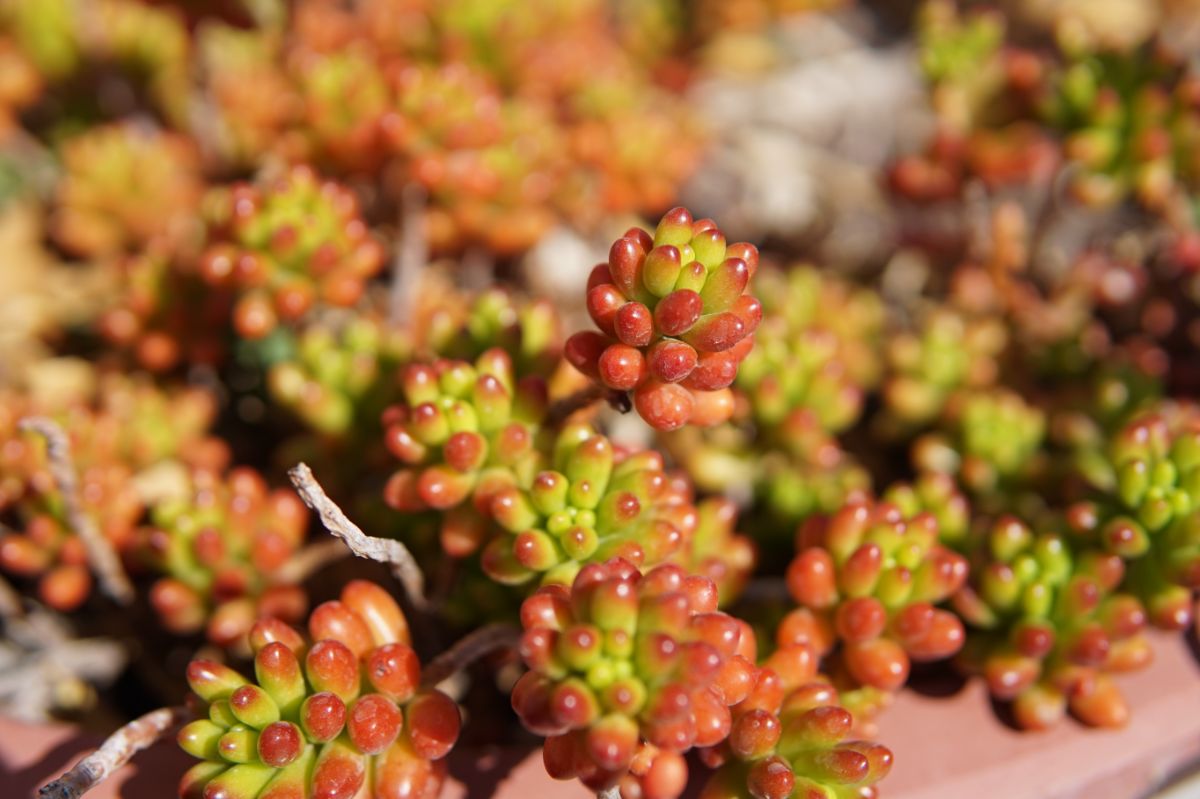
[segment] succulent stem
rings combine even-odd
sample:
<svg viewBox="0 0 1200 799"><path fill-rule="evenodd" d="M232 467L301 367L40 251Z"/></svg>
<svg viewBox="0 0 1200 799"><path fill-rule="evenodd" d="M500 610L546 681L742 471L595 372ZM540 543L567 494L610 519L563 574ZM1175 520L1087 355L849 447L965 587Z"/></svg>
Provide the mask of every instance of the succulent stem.
<svg viewBox="0 0 1200 799"><path fill-rule="evenodd" d="M422 685L431 688L466 668L482 657L496 650L516 647L522 633L512 624L496 623L479 628L462 638L431 661L424 669L422 675Z"/></svg>
<svg viewBox="0 0 1200 799"><path fill-rule="evenodd" d="M546 425L553 428L559 426L575 413L586 408L603 399L612 407L622 413L627 413L632 406L627 392L609 389L599 384L592 384L552 403L546 413Z"/></svg>

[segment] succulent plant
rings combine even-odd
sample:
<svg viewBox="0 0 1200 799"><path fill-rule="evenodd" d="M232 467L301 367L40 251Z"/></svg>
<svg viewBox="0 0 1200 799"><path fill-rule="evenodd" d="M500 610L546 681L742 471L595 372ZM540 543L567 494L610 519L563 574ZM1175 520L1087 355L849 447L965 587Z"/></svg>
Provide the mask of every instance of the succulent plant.
<svg viewBox="0 0 1200 799"><path fill-rule="evenodd" d="M385 410L385 444L405 465L390 478L384 496L392 507L409 512L431 508L444 511L457 507L473 496L484 509L497 489L513 483L528 484L538 467L539 453L534 443L545 402L545 383L538 378L514 379L512 361L505 351L491 348L474 362L442 360L431 363L414 363L404 368L402 380L406 403Z"/></svg>
<svg viewBox="0 0 1200 799"><path fill-rule="evenodd" d="M568 339L564 354L573 365L610 390L633 393L635 408L650 425L661 430L674 430L688 423L705 425L725 420L732 412L732 397L726 389L734 381L739 363L753 345L751 336L763 316L760 302L744 292L758 265L758 249L743 243L726 246L725 237L711 220L694 220L686 209L676 208L662 218L653 236L636 227L612 245L607 264L596 266L588 280L588 311L600 332L580 332Z"/></svg>
<svg viewBox="0 0 1200 799"><path fill-rule="evenodd" d="M522 605L522 657L531 670L514 686L512 704L527 729L548 737L543 751L548 772L557 779L577 778L595 790L617 785L631 773L659 796L676 796L685 788L687 769L680 755L695 746L713 746L729 735L732 706L743 700L752 688L754 640L742 623L716 610L717 588L706 578L690 575L676 565L662 565L642 574L631 564L618 558L603 564L589 564L581 570L570 587L551 585L539 589Z"/></svg>
<svg viewBox="0 0 1200 799"><path fill-rule="evenodd" d="M146 476L165 466L193 463L198 466L222 466L228 455L225 445L206 436L216 410L211 396L200 390L163 393L148 384L118 377L100 381L92 396L70 396L58 402L47 402L13 391L0 396L0 439L3 443L0 465L0 515L9 527L0 538L0 567L8 573L37 580L39 596L49 605L61 611L74 610L89 598L93 583L87 551L70 521L66 503L42 439L19 428L21 420L44 413L60 423L68 439L79 484L77 490L81 510L116 551L127 553L135 546L137 528L149 501Z"/></svg>
<svg viewBox="0 0 1200 799"><path fill-rule="evenodd" d="M1085 203L1111 204L1130 193L1150 209L1164 211L1176 194L1194 190L1199 172L1191 153L1200 130L1195 101L1200 84L1190 70L1163 48L1152 57L1141 61L1127 53L1075 52L1065 47L1064 62L1054 71L1042 111L1048 123L1063 133L1065 155L1081 169L1071 185L1076 196Z"/></svg>
<svg viewBox="0 0 1200 799"><path fill-rule="evenodd" d="M461 725L460 710L446 694L421 686L421 665L410 644L407 622L395 601L376 584L358 580L347 583L339 599L318 606L308 619L308 638L270 617L256 624L249 635L255 652L253 681L224 665L205 659L192 660L187 669L188 682L197 699L198 718L179 731L180 747L201 761L185 774L178 790L184 798L220 795L247 799L306 795L348 799L366 789L372 797L437 796L446 775L443 759L456 743Z"/></svg>
<svg viewBox="0 0 1200 799"><path fill-rule="evenodd" d="M996 360L1006 343L1008 334L1004 326L992 318L971 319L952 308L935 308L921 321L919 330L899 334L889 342L887 350L889 370L884 387L884 398L895 425L906 427L925 425L937 418L957 390L990 386L997 378L998 367Z"/></svg>
<svg viewBox="0 0 1200 799"><path fill-rule="evenodd" d="M672 480L664 471L663 457L654 451L622 452L588 425L567 425L554 442L553 468L536 473L526 488L513 485L494 492L488 513L505 532L493 538L483 552L483 568L490 577L504 583L522 583L540 574L543 583L571 584L583 565L619 557L642 569L653 566L688 548L698 520L687 481Z"/></svg>
<svg viewBox="0 0 1200 799"><path fill-rule="evenodd" d="M890 692L899 689L907 680L911 660L928 661L952 657L964 644L963 624L949 611L936 606L956 593L968 578L967 559L941 545L936 515L917 506L915 491L896 490L896 502L852 499L831 517L814 517L797 533L797 555L787 569L788 589L799 606L793 620L783 622L778 631L779 644L808 643L821 655L840 642L842 659L855 682Z"/></svg>
<svg viewBox="0 0 1200 799"><path fill-rule="evenodd" d="M423 290L411 326L417 349L450 358L473 360L494 347L504 350L513 360L514 372L520 378L534 375L549 378L560 362L562 323L553 305L546 301L521 296L497 286L472 294L449 288L422 285Z"/></svg>
<svg viewBox="0 0 1200 799"><path fill-rule="evenodd" d="M1044 413L1011 390L999 389L966 394L947 411L949 434L935 433L924 436L915 443L913 458L919 470L955 474L965 488L977 495L995 493L1014 483L1027 482L1036 476L1046 424Z"/></svg>
<svg viewBox="0 0 1200 799"><path fill-rule="evenodd" d="M284 568L303 542L307 526L307 512L296 493L287 489L269 490L260 474L243 466L223 475L200 471L192 473L189 496L158 501L151 510L144 545L157 570L165 574L150 588L149 599L165 627L176 634L189 634L204 628L210 641L223 648L242 645L256 619L267 616L290 622L302 621L308 600L302 588L284 574Z"/></svg>
<svg viewBox="0 0 1200 799"><path fill-rule="evenodd" d="M262 0L45 0L0 4L0 227L30 219L6 251L22 277L0 283L0 318L16 319L19 366L0 362L0 570L0 618L26 636L54 611L91 636L153 610L175 643L129 648L137 674L166 675L178 649L208 638L187 672L194 715L179 741L199 761L179 786L187 799L436 799L465 715L487 744L525 729L541 739L547 773L623 799L874 797L893 757L869 737L917 662L951 660L1027 728L1048 728L1070 712L1090 726L1119 727L1130 717L1117 678L1152 658L1146 626L1191 629L1200 585L1200 417L1188 398L1200 391L1200 86L1177 3L1009 2L996 11L950 0L923 1L898 48L924 72L928 97L900 122L854 111L856 66L879 67L859 21L892 38L902 13L856 13L851 27L783 23L842 0L525 0ZM771 172L799 163L839 189L814 193L811 225L774 226L763 255L677 204L689 174L730 233L792 208L798 185ZM135 721L46 792L76 797L184 713L167 707ZM787 97L836 102L837 115L806 114L801 129L756 99L833 72L840 88ZM580 251L623 230L573 303L552 304ZM45 712L57 685L88 698L74 664L39 681L25 704ZM104 696L106 714L175 691L159 679ZM404 590L414 627L384 589L355 577L389 566ZM831 32L826 62L796 66L794 48ZM340 542L306 547L308 506ZM20 679L52 656L18 641ZM254 656L253 680L209 658ZM298 491L269 488L283 466ZM596 328L562 335L585 312ZM888 165L859 139L898 153ZM930 137L910 150L909 127Z"/></svg>
<svg viewBox="0 0 1200 799"><path fill-rule="evenodd" d="M52 235L64 248L83 257L112 256L134 251L152 242L163 242L170 249L187 247L191 217L198 209L202 188L199 159L192 141L177 134L126 124L114 124L90 129L67 140L61 149L65 175L56 188L56 209L50 221Z"/></svg>
<svg viewBox="0 0 1200 799"><path fill-rule="evenodd" d="M332 436L346 436L355 428L370 425L373 429L382 409L381 404L393 399L390 379L411 351L411 343L405 335L379 318L363 314L344 319L310 323L298 334L294 354L271 364L266 377L272 396L318 432Z"/></svg>
<svg viewBox="0 0 1200 799"><path fill-rule="evenodd" d="M754 347L741 363L735 385L748 397L753 420L765 433L786 426L785 418L799 409L810 410L824 429L837 434L858 420L866 393L875 387L882 369L879 353L882 343L883 307L877 294L851 286L804 264L783 273L773 269L757 273L757 291L763 298L763 318L755 334Z"/></svg>
<svg viewBox="0 0 1200 799"><path fill-rule="evenodd" d="M1152 621L1159 626L1176 630L1186 629L1191 622L1191 595L1200 585L1200 538L1196 538L1200 517L1195 506L1197 471L1197 430L1191 409L1166 407L1134 418L1110 437L1106 452L1088 451L1079 457L1080 470L1094 488L1095 497L1073 505L1068 518L1074 531L1104 550L1130 562L1129 588L1145 602Z"/></svg>
<svg viewBox="0 0 1200 799"><path fill-rule="evenodd" d="M782 679L769 669L761 669L753 693L734 708L730 735L708 759L720 763L699 794L706 799L778 799L798 795L839 797L874 795L874 784L888 775L894 756L887 747L865 740L853 740L855 716L840 704L837 689L820 677L797 683Z"/></svg>
<svg viewBox="0 0 1200 799"><path fill-rule="evenodd" d="M736 531L738 520L738 509L735 503L724 497L709 497L698 502L695 508L696 526L676 560L689 571L711 579L717 587L720 605L724 607L735 602L750 578L757 561L757 553L754 541L750 536Z"/></svg>
<svg viewBox="0 0 1200 799"><path fill-rule="evenodd" d="M139 366L155 373L169 372L183 364L201 364L214 367L224 364L228 356L233 300L231 292L212 289L195 275L182 271L167 253L149 248L138 254L114 262L109 271L116 277L118 299L100 315L96 322L97 331L114 347L129 351Z"/></svg>
<svg viewBox="0 0 1200 799"><path fill-rule="evenodd" d="M1053 532L1036 533L1021 521L1011 517L1000 519L988 530L970 582L954 598L955 609L971 630L960 661L969 671L981 673L995 698L1012 702L1015 718L1022 727L1040 729L1054 725L1069 709L1085 723L1095 726L1122 726L1128 718L1128 708L1111 679L1112 673L1133 670L1149 663L1149 646L1141 633L1148 616L1137 598L1119 590L1126 568L1119 557L1088 548L1073 554L1070 539Z"/></svg>
<svg viewBox="0 0 1200 799"><path fill-rule="evenodd" d="M213 194L207 202L213 218L212 241L200 259L199 270L203 279L213 286L233 288L238 296L233 312L233 323L239 335L253 340L267 335L281 322L295 322L319 305L342 307L354 305L364 292L364 284L383 267L384 250L362 220L358 199L347 189L331 181L323 181L308 167L294 167L283 177L262 187L243 183Z"/></svg>

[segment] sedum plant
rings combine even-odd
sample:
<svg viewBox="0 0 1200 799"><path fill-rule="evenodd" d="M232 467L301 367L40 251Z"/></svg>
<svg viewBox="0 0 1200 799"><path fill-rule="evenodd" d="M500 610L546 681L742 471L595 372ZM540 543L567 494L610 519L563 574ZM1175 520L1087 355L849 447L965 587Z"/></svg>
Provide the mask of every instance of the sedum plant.
<svg viewBox="0 0 1200 799"><path fill-rule="evenodd" d="M191 689L190 702L136 719L45 791L53 799L77 799L152 740L172 733L196 761L178 787L184 799L436 799L454 746L539 745L546 773L611 799L877 797L894 761L877 721L905 685L953 670L982 683L1022 729L1048 730L1069 715L1090 727L1121 727L1135 711L1121 694L1121 676L1151 662L1150 628L1193 629L1200 578L1200 447L1194 397L1200 388L1200 202L1197 198L1197 76L1170 23L1108 26L1083 5L923 3L897 52L926 77L922 143L881 129L888 165L839 151L816 171L871 192L847 229L832 192L810 225L788 222L789 170L826 159L813 141L800 159L776 158L797 137L792 120L733 100L794 78L787 50L814 28L782 24L796 10L816 16L833 3L420 0L199 2L49 0L0 6L0 239L9 206L46 224L10 255L96 289L35 325L47 355L0 374L0 622L22 631L55 613L53 651L87 651L92 635L128 643L137 690L101 691L94 722ZM35 278L2 283L0 319L49 303ZM91 672L70 663L69 674L34 675L38 701ZM883 24L879 4L861 3L860 25ZM868 248L838 246L866 227L878 241Z"/></svg>

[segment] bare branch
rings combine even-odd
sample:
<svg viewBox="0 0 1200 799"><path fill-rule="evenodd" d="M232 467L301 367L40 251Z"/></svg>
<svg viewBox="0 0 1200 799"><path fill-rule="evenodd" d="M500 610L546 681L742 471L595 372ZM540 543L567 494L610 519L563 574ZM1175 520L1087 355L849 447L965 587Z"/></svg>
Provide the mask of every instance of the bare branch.
<svg viewBox="0 0 1200 799"><path fill-rule="evenodd" d="M273 579L284 585L295 585L303 582L316 572L328 565L342 559L351 553L340 540L325 540L305 547L295 554L273 575Z"/></svg>
<svg viewBox="0 0 1200 799"><path fill-rule="evenodd" d="M389 309L389 315L391 323L405 323L409 320L420 274L428 260L428 246L425 225L425 209L427 198L424 189L415 183L404 187L401 199L399 227L399 237L393 257Z"/></svg>
<svg viewBox="0 0 1200 799"><path fill-rule="evenodd" d="M1037 214L1034 228L1029 237L1028 251L1031 263L1044 265L1048 258L1050 238L1067 205L1066 195L1070 182L1078 172L1074 165L1069 163L1059 167L1049 182L1046 192Z"/></svg>
<svg viewBox="0 0 1200 799"><path fill-rule="evenodd" d="M121 605L129 604L134 599L134 590L124 571L120 560L109 542L100 531L94 521L82 508L79 496L77 475L71 456L70 443L66 432L56 422L44 417L29 417L20 422L20 429L38 433L46 440L50 471L59 491L62 495L68 525L81 540L86 550L89 563L97 575L102 591Z"/></svg>
<svg viewBox="0 0 1200 799"><path fill-rule="evenodd" d="M632 408L628 392L609 389L598 383L592 384L551 404L546 413L546 425L550 427L558 427L572 415L603 399L612 407L621 413L626 413Z"/></svg>
<svg viewBox="0 0 1200 799"><path fill-rule="evenodd" d="M423 610L427 604L424 591L424 576L414 557L404 544L397 540L369 536L353 523L321 487L306 464L300 463L289 470L289 477L305 504L319 515L323 524L330 533L342 540L354 555L389 565L395 577L402 585L414 606Z"/></svg>
<svg viewBox="0 0 1200 799"><path fill-rule="evenodd" d="M0 620L6 620L20 617L24 615L24 609L23 604L19 595L16 591L4 578L0 577Z"/></svg>
<svg viewBox="0 0 1200 799"><path fill-rule="evenodd" d="M133 755L160 740L189 718L190 714L184 707L167 707L153 711L127 724L106 740L99 749L81 760L59 778L40 789L38 794L41 799L76 799L102 782L130 760Z"/></svg>
<svg viewBox="0 0 1200 799"><path fill-rule="evenodd" d="M520 639L521 631L512 625L498 623L479 628L462 638L431 661L424 669L422 675L422 686L433 687L466 668L480 658L496 650L516 647Z"/></svg>
<svg viewBox="0 0 1200 799"><path fill-rule="evenodd" d="M459 284L463 289L469 292L482 292L495 283L495 268L494 257L487 249L480 247L470 247L463 255L458 266Z"/></svg>
<svg viewBox="0 0 1200 799"><path fill-rule="evenodd" d="M24 615L5 618L4 635L0 637L0 712L26 721L41 722L49 720L54 710L77 710L79 701L86 701L86 692L81 692L83 685L104 685L114 680L127 661L126 650L115 642L104 638L75 639L62 618L32 602Z"/></svg>

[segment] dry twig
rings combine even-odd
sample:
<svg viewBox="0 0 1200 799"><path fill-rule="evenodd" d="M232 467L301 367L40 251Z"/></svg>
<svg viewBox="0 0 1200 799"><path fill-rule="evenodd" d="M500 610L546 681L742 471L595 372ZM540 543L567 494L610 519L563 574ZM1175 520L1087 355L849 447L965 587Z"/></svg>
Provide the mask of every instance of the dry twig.
<svg viewBox="0 0 1200 799"><path fill-rule="evenodd" d="M515 647L520 639L521 631L512 625L496 623L479 628L462 638L431 661L424 669L422 675L422 686L433 687L457 673L488 653L502 649Z"/></svg>
<svg viewBox="0 0 1200 799"><path fill-rule="evenodd" d="M24 611L23 604L19 595L13 587L4 579L0 577L0 619L5 619L17 618L24 615Z"/></svg>
<svg viewBox="0 0 1200 799"><path fill-rule="evenodd" d="M389 305L389 318L394 325L409 322L420 276L428 260L428 246L425 225L425 207L427 199L424 189L418 185L412 184L405 187L402 193L399 226L399 237L393 257Z"/></svg>
<svg viewBox="0 0 1200 799"><path fill-rule="evenodd" d="M424 591L424 576L414 557L404 544L397 540L369 536L353 523L321 487L306 464L300 463L289 470L289 477L305 504L319 515L323 524L330 533L342 540L354 555L389 565L394 575L404 588L412 604L423 611L427 604Z"/></svg>
<svg viewBox="0 0 1200 799"><path fill-rule="evenodd" d="M86 685L110 683L126 664L127 656L123 648L115 642L103 638L75 639L60 617L32 603L24 615L5 617L0 644L0 713L31 722L43 722L50 719L54 710L76 710L89 699Z"/></svg>
<svg viewBox="0 0 1200 799"><path fill-rule="evenodd" d="M313 574L328 565L342 559L351 553L340 540L325 540L308 546L295 553L279 570L274 577L280 584L291 585L302 583Z"/></svg>
<svg viewBox="0 0 1200 799"><path fill-rule="evenodd" d="M133 755L157 742L190 717L189 711L182 707L169 707L155 710L127 724L107 739L98 750L79 761L58 779L41 788L38 795L43 799L76 799L99 784L130 760Z"/></svg>
<svg viewBox="0 0 1200 799"><path fill-rule="evenodd" d="M83 509L80 503L77 474L72 460L68 436L61 426L46 417L29 417L20 422L20 429L40 434L46 441L50 470L57 487L62 496L68 525L81 540L86 550L89 563L97 575L101 589L111 598L124 606L134 599L134 590L116 553L91 518Z"/></svg>

